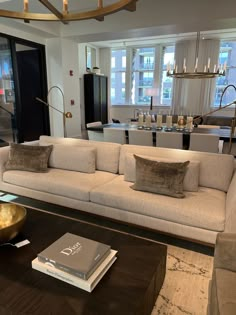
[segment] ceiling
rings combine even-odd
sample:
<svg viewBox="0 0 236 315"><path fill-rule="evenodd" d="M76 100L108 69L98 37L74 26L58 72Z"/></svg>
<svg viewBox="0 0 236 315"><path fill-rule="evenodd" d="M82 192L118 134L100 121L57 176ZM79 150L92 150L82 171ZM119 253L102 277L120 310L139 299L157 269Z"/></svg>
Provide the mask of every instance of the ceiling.
<svg viewBox="0 0 236 315"><path fill-rule="evenodd" d="M21 20L8 19L0 17L0 24L4 25L45 38L60 37L71 39L79 43L90 43L96 46L102 47L133 46L143 44L152 45L158 43L169 42L173 42L184 39L196 39L196 31L201 31L202 36L206 38L226 38L232 40L236 40L236 19L235 0L200 0L196 1L182 0L170 0L166 1L160 0L137 0L136 12L130 12L123 10L114 14L105 17L103 22L92 20L70 22L69 25L64 25L60 22L47 22L31 21L28 25ZM69 11L80 10L89 10L97 7L97 0L69 0ZM0 0L0 9L15 10L22 10L23 6L23 0ZM38 1L34 0L29 0L29 7L30 11L48 13L47 9ZM49 1L61 11L62 1L56 0ZM105 5L112 4L116 0L103 0Z"/></svg>

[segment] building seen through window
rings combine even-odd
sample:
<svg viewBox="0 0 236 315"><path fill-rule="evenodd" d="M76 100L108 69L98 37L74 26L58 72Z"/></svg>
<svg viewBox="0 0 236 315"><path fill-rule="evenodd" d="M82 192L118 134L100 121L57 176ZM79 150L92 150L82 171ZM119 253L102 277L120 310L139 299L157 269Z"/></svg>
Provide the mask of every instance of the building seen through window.
<svg viewBox="0 0 236 315"><path fill-rule="evenodd" d="M226 68L226 75L221 77L217 77L216 81L215 98L214 105L218 107L220 103L220 99L223 92L226 86L230 84L236 85L236 42L234 41L229 42L223 41L221 43L220 49L219 60L219 64L223 64L226 62L227 67ZM224 96L222 100L222 105L225 105L230 103L231 102L236 99L236 93L234 88L229 88L224 95Z"/></svg>
<svg viewBox="0 0 236 315"><path fill-rule="evenodd" d="M111 105L150 105L150 96L147 95L146 90L153 87L159 91L159 95L156 99L156 104L164 106L171 106L173 90L173 79L166 76L168 64L174 64L175 54L175 45L162 45L161 53L157 53L157 48L160 52L160 46L135 48L129 47L118 49L112 49L111 68ZM226 75L214 79L216 83L214 87L215 91L214 106L218 107L222 93L225 87L230 84L236 85L236 41L221 41L219 57L219 64L227 63ZM222 106L231 102L236 98L236 94L234 88L229 88L225 94L222 101ZM162 65L161 67L157 65Z"/></svg>
<svg viewBox="0 0 236 315"><path fill-rule="evenodd" d="M116 49L112 50L111 67L111 105L145 105L150 104L150 96L147 95L146 90L154 87L161 91L158 103L165 105L170 105L172 94L172 79L166 77L167 65L169 61L173 63L174 55L174 46L168 46L163 48L163 52L160 57L162 66L160 69L155 65L160 64L160 60L156 60L156 48L154 47L131 48L121 49ZM159 82L155 82L155 78L160 78Z"/></svg>

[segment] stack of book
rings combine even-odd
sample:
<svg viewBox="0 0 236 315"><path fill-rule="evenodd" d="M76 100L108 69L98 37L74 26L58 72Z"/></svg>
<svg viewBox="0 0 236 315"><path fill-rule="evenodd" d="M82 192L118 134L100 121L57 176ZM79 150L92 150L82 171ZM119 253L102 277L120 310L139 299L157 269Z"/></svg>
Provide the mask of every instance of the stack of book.
<svg viewBox="0 0 236 315"><path fill-rule="evenodd" d="M38 254L36 258L32 262L32 268L80 288L86 291L91 292L107 271L117 259L116 255L117 251L113 249L108 245L92 240L76 235L70 233L66 233L43 251Z"/></svg>

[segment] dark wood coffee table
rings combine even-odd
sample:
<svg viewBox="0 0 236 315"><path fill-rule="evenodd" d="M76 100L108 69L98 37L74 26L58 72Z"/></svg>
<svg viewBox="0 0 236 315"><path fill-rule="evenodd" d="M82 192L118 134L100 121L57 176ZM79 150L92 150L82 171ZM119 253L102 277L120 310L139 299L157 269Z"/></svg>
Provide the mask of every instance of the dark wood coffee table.
<svg viewBox="0 0 236 315"><path fill-rule="evenodd" d="M166 269L166 260L167 246L105 228L52 214L28 208L27 218L22 233L12 243L27 238L31 243L23 247L19 248L10 245L0 246L0 315L21 315L26 314L37 315L117 315L134 314L138 315L150 314L163 283ZM109 244L114 249L118 250L118 259L91 293L85 291L32 269L31 262L38 254L42 250L64 234L66 231Z"/></svg>

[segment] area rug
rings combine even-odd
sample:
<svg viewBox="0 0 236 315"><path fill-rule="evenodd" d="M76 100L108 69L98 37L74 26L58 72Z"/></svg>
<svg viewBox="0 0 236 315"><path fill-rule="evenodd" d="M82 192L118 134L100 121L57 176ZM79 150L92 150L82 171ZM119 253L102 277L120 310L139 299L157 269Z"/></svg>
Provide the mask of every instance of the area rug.
<svg viewBox="0 0 236 315"><path fill-rule="evenodd" d="M211 278L213 263L213 257L197 252L170 245L168 245L167 266L166 275L163 286L157 300L151 315L206 315L207 311L208 295L208 285Z"/></svg>

